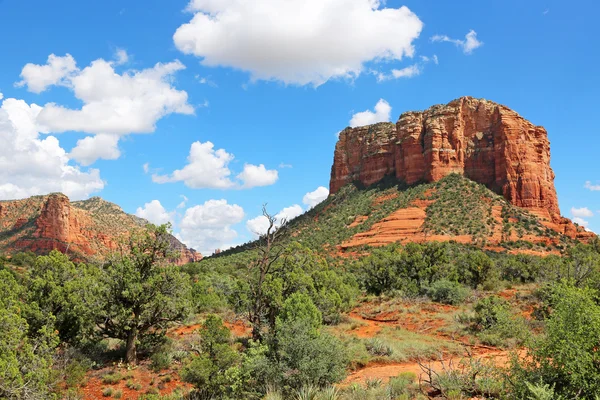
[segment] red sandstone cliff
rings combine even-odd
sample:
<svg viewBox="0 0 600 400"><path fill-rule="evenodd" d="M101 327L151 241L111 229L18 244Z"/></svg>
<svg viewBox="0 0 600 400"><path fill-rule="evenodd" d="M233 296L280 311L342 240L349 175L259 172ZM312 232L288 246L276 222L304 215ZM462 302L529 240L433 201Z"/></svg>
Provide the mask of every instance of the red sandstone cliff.
<svg viewBox="0 0 600 400"><path fill-rule="evenodd" d="M336 147L329 191L333 194L346 184L355 181L368 185L377 182L387 175L395 175L397 179L409 184L436 181L451 173L458 173L485 185L519 207L548 209L552 214L560 214L554 183L554 174L550 166L550 149L547 133L543 127L535 126L508 108L487 100L463 97L444 105L436 105L422 112L409 112L402 114L396 124L383 123L357 128L348 128L341 133Z"/></svg>
<svg viewBox="0 0 600 400"><path fill-rule="evenodd" d="M46 196L36 196L22 200L0 202L0 251L7 253L30 250L37 253L46 253L54 249L69 253L80 259L102 259L117 247L118 241L144 225L146 221L125 213L116 205L95 197L85 201L72 202L64 195L59 193ZM173 236L170 243L179 257L174 261L177 265L202 260L202 255L194 250L188 248Z"/></svg>

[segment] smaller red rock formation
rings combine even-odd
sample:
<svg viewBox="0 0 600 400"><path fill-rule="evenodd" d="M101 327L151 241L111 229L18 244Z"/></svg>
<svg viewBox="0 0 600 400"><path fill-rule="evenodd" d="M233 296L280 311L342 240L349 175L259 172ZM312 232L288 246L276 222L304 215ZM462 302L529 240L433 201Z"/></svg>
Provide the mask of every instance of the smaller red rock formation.
<svg viewBox="0 0 600 400"><path fill-rule="evenodd" d="M3 235L0 241L0 251L7 253L30 250L36 253L43 254L55 249L72 254L81 259L91 258L102 259L117 248L119 241L127 237L131 232L141 228L146 222L136 217L126 214L117 206L98 198L73 203L64 195L59 193L46 196L36 196L22 200L0 202L0 231ZM171 237L171 245L178 255L173 262L179 265L201 260L203 255L187 247L174 237Z"/></svg>

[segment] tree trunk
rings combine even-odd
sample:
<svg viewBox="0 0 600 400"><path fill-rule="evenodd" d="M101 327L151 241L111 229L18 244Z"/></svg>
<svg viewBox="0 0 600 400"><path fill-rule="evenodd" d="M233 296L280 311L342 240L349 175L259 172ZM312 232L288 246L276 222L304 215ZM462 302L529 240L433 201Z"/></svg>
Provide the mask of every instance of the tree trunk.
<svg viewBox="0 0 600 400"><path fill-rule="evenodd" d="M136 348L137 336L138 336L136 327L129 332L126 343L126 363L135 365L137 362L137 346Z"/></svg>

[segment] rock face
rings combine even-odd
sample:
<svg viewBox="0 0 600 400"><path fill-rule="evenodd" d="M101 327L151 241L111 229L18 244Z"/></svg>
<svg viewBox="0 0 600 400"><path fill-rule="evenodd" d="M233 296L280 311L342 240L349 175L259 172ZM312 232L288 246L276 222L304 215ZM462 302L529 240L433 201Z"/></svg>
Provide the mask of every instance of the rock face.
<svg viewBox="0 0 600 400"><path fill-rule="evenodd" d="M550 148L546 130L542 127L534 125L507 107L487 100L463 97L444 105L437 105L421 112L409 112L402 114L396 124L384 123L355 128L348 128L343 131L336 146L330 184L330 193L334 194L343 186L352 182L359 182L365 185L376 183L385 177L391 175L408 184L436 181L451 173L458 173L491 189L516 206L534 209L546 209L554 216L560 213L554 183L554 174L550 166Z"/></svg>
<svg viewBox="0 0 600 400"><path fill-rule="evenodd" d="M135 230L143 227L147 221L126 213L119 207L98 197L83 201L72 202L63 194L58 193L45 196L36 196L22 200L0 201L0 252L7 254L29 250L39 254L43 254L55 249L68 253L81 260L101 260L117 247L119 241ZM189 248L172 236L171 245L177 256L173 263L182 264L201 260L203 255Z"/></svg>

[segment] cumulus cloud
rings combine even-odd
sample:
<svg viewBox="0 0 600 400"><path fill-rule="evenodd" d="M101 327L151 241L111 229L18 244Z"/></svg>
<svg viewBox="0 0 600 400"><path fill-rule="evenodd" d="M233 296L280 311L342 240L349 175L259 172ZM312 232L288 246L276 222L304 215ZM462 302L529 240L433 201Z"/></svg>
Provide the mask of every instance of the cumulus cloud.
<svg viewBox="0 0 600 400"><path fill-rule="evenodd" d="M476 49L480 47L485 43L477 39L477 34L474 30L470 30L466 35L464 40L458 39L453 39L445 35L434 35L431 39L432 42L447 42L454 43L457 47L461 48L464 54L471 54Z"/></svg>
<svg viewBox="0 0 600 400"><path fill-rule="evenodd" d="M375 0L218 0L192 0L187 9L195 14L190 22L179 27L173 37L175 45L180 51L200 57L204 66L225 66L250 72L252 80L275 80L290 84L318 86L333 78L353 78L360 75L365 63L398 60L414 55L413 41L419 37L423 24L417 16L405 6L397 8L384 8L385 1Z"/></svg>
<svg viewBox="0 0 600 400"><path fill-rule="evenodd" d="M380 99L375 106L374 111L367 110L362 112L359 112L353 115L349 123L351 127L355 127L368 125L373 124L379 122L389 122L392 108L386 100Z"/></svg>
<svg viewBox="0 0 600 400"><path fill-rule="evenodd" d="M582 217L580 218L592 217L595 215L594 214L591 210L586 207L578 208L572 207L571 210L571 214L575 217Z"/></svg>
<svg viewBox="0 0 600 400"><path fill-rule="evenodd" d="M147 203L142 207L138 207L135 213L136 216L143 218L156 225L161 225L169 222L173 223L174 212L168 212L162 205L159 200L152 200L151 202Z"/></svg>
<svg viewBox="0 0 600 400"><path fill-rule="evenodd" d="M53 136L40 137L40 129L35 120L43 108L34 104L29 105L25 101L12 98L3 100L0 110L0 199L10 199L21 198L53 192L62 192L74 200L86 198L92 193L103 189L104 183L97 169L82 170L79 166L71 165L67 152L61 147L57 138Z"/></svg>
<svg viewBox="0 0 600 400"><path fill-rule="evenodd" d="M574 217L573 220L573 222L587 229L588 225L589 225L589 221L586 220L580 217Z"/></svg>
<svg viewBox="0 0 600 400"><path fill-rule="evenodd" d="M258 165L258 166L250 164L245 164L243 171L236 177L243 182L242 187L247 188L266 186L274 184L278 179L278 170L267 170L263 164Z"/></svg>
<svg viewBox="0 0 600 400"><path fill-rule="evenodd" d="M284 208L278 213L274 216L276 221L275 226L280 227L283 221L290 221L295 218L302 214L304 211L300 205L295 204L291 206ZM269 223L268 218L262 215L246 221L246 226L249 231L256 236L262 235L266 233L269 227Z"/></svg>
<svg viewBox="0 0 600 400"><path fill-rule="evenodd" d="M119 135L99 134L94 136L89 136L82 139L78 140L76 145L70 152L69 156L84 166L89 166L99 159L111 160L115 160L120 157L121 153L118 147Z"/></svg>
<svg viewBox="0 0 600 400"><path fill-rule="evenodd" d="M235 177L241 182L234 181L230 177L232 173L228 165L235 157L223 149L215 150L212 142L198 142L191 144L190 154L187 158L188 164L181 169L175 171L171 174L166 175L152 174L152 180L156 183L184 182L186 186L196 189L206 188L221 189L246 189L258 186L266 186L276 183L279 173L275 170L267 170L263 164L257 166L250 164L245 164L242 172Z"/></svg>
<svg viewBox="0 0 600 400"><path fill-rule="evenodd" d="M164 175L152 174L152 180L157 183L165 183L182 181L187 186L194 189L205 188L209 188L224 189L231 188L236 184L228 177L232 174L227 165L233 160L234 156L228 153L223 149L214 150L214 143L208 142L202 143L198 141L192 144L188 158L187 156L188 164L183 168L175 171L169 175Z"/></svg>
<svg viewBox="0 0 600 400"><path fill-rule="evenodd" d="M186 67L177 60L165 64L157 63L154 67L141 70L128 70L121 74L115 71L115 66L126 63L129 57L124 50L118 50L115 56L117 60L113 62L100 59L94 61L87 67L80 70L72 56L68 54L63 57L51 55L45 65L26 64L21 73L22 80L17 85L26 86L29 91L39 93L54 85L68 87L83 104L80 109L72 109L53 103L46 104L37 117L39 125L49 132L56 133L75 131L101 136L80 141L72 156L88 165L100 158L107 159L119 158L120 153L117 147L118 136L154 132L158 120L172 113L193 114L195 109L188 103L188 96L186 92L173 87L174 74Z"/></svg>
<svg viewBox="0 0 600 400"><path fill-rule="evenodd" d="M225 199L220 200L208 200L204 204L195 206L187 209L180 223L180 229L178 236L185 244L197 250L206 255L212 254L217 249L223 250L233 244L239 234L231 226L242 221L245 215L243 208L235 204L229 204Z"/></svg>
<svg viewBox="0 0 600 400"><path fill-rule="evenodd" d="M327 198L329 194L329 190L321 185L315 190L311 192L306 193L303 199L303 203L310 208L312 208L317 205L323 201Z"/></svg>
<svg viewBox="0 0 600 400"><path fill-rule="evenodd" d="M30 62L24 66L20 75L22 80L16 83L17 87L27 86L29 91L36 93L41 93L51 86L56 85L68 86L69 82L68 77L78 70L74 59L69 53L62 57L52 54L48 57L46 65L37 65Z"/></svg>
<svg viewBox="0 0 600 400"><path fill-rule="evenodd" d="M115 72L112 63L99 59L69 78L75 97L84 103L81 109L69 109L53 103L45 105L38 118L40 122L52 132L78 131L94 134L104 134L125 135L133 133L150 133L154 131L156 122L163 117L171 113L190 114L194 112L193 107L187 103L188 97L186 91L180 91L172 87L171 81L175 73L185 68L181 62L177 61L164 64L158 63L154 67L140 71L128 71L120 75Z"/></svg>
<svg viewBox="0 0 600 400"><path fill-rule="evenodd" d="M600 191L600 184L592 184L591 181L586 181L584 187L589 190L592 191Z"/></svg>

